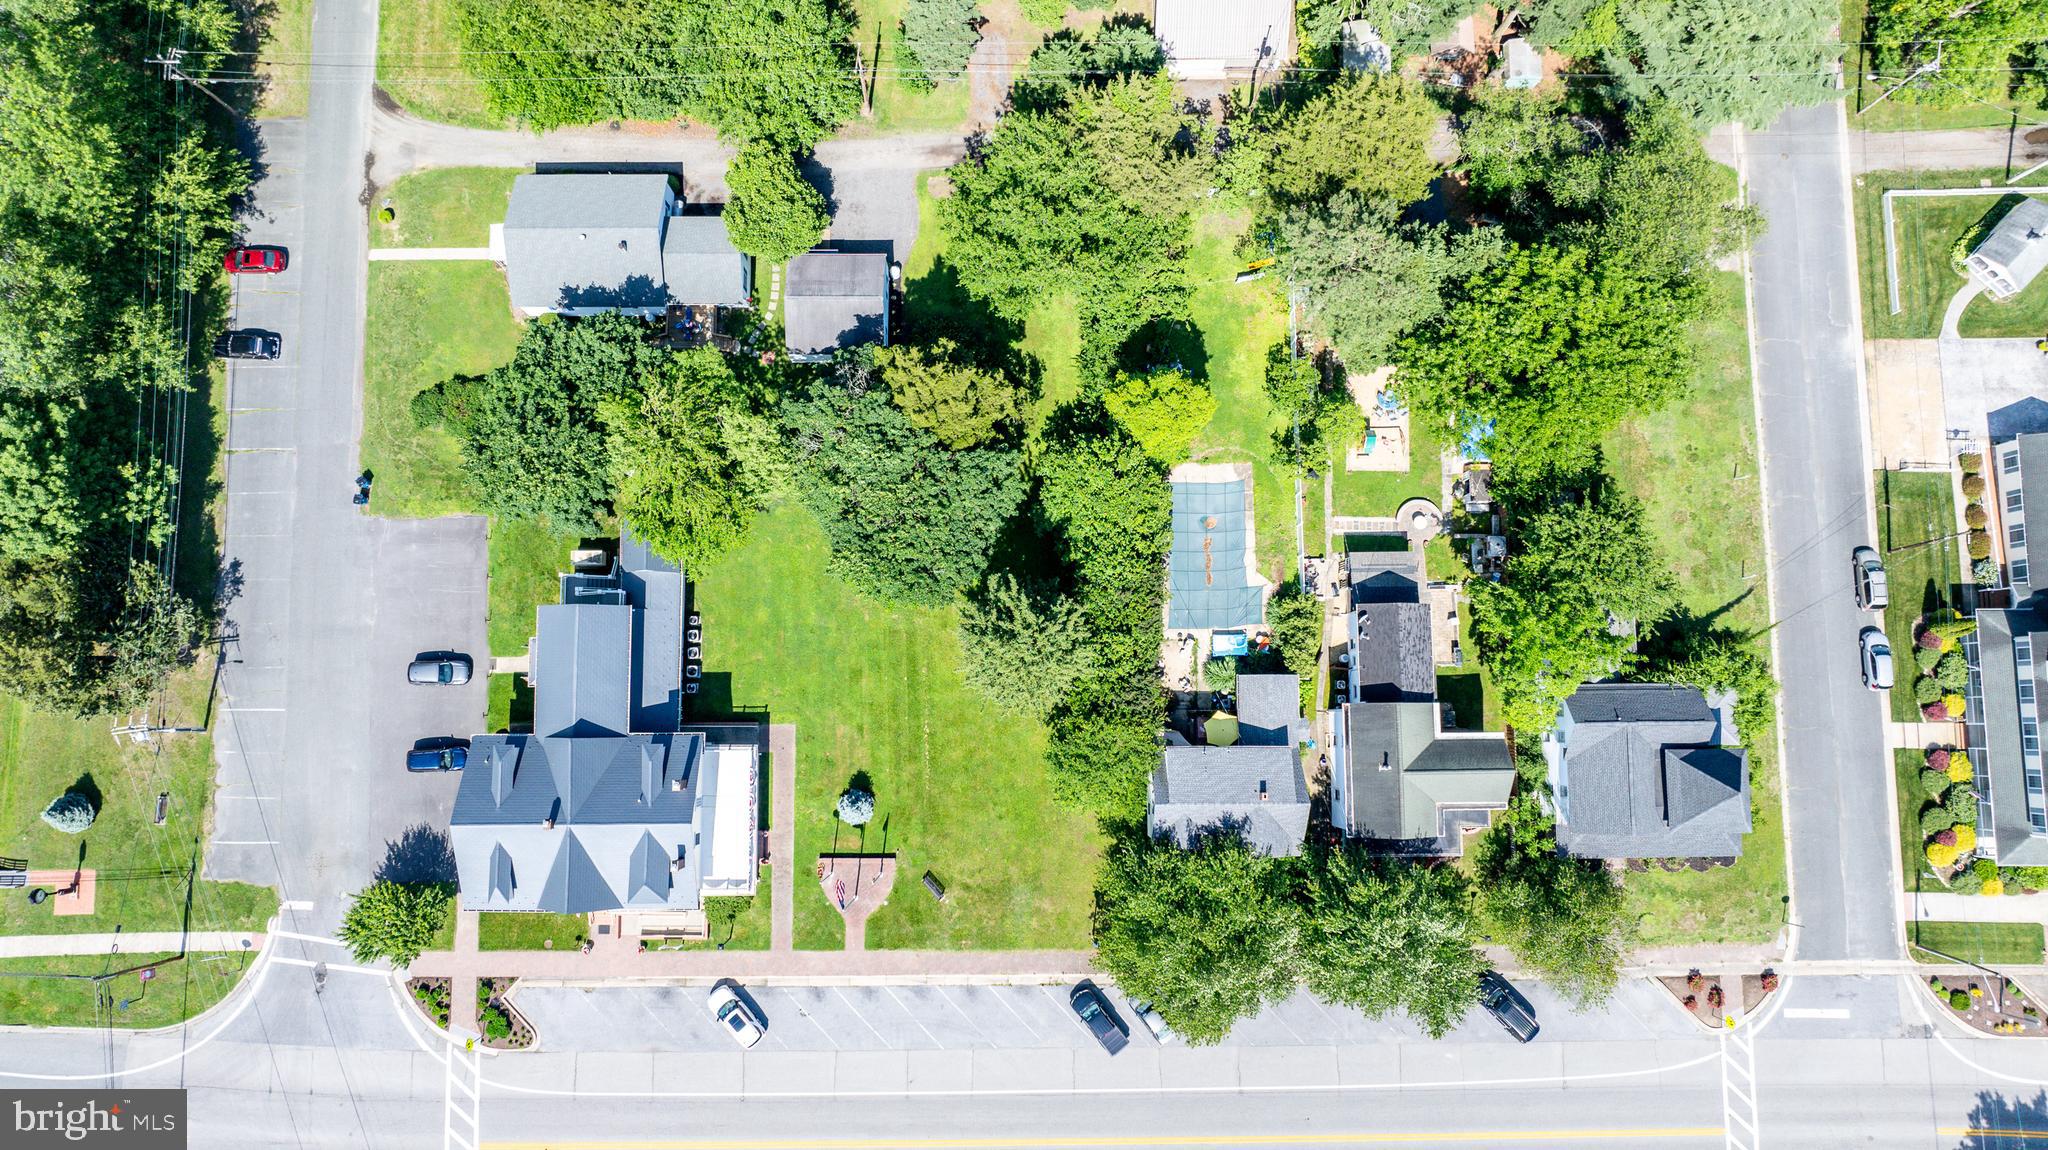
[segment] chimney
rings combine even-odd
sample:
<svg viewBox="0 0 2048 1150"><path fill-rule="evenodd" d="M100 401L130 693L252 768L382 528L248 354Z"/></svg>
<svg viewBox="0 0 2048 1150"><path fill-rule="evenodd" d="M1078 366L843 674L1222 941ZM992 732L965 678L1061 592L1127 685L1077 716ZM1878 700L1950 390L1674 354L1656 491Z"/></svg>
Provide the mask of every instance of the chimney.
<svg viewBox="0 0 2048 1150"><path fill-rule="evenodd" d="M670 787L673 792L680 793L684 791L685 787L682 777L678 777L670 780Z"/></svg>
<svg viewBox="0 0 2048 1150"><path fill-rule="evenodd" d="M1390 753L1383 751L1382 756L1382 760L1379 769L1383 771L1391 770L1391 764Z"/></svg>
<svg viewBox="0 0 2048 1150"><path fill-rule="evenodd" d="M1261 803L1268 801L1268 787L1267 780L1262 779L1259 783L1258 792L1258 798Z"/></svg>

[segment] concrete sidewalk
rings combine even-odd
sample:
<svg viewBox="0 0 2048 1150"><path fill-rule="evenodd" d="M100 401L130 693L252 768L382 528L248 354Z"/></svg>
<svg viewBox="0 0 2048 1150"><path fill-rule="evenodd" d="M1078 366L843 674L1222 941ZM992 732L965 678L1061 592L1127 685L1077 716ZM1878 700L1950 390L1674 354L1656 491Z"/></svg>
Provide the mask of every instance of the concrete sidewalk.
<svg viewBox="0 0 2048 1150"><path fill-rule="evenodd" d="M638 980L712 980L731 978L782 984L830 983L844 985L887 982L899 984L980 984L1066 981L1094 974L1090 953L1067 951L699 951L691 952L661 951L585 954L554 951L464 951L459 937L456 950L424 953L408 968L409 977L449 977L460 981L485 976L566 982L623 984Z"/></svg>
<svg viewBox="0 0 2048 1150"><path fill-rule="evenodd" d="M2048 893L2031 895L1974 896L1942 892L1908 893L1909 912L1914 921L2015 922L2041 923L2048 927Z"/></svg>
<svg viewBox="0 0 2048 1150"><path fill-rule="evenodd" d="M769 751L771 758L771 789L769 841L770 877L771 952L789 952L793 950L794 874L795 870L794 831L796 796L796 730L793 724L771 724L769 731Z"/></svg>
<svg viewBox="0 0 2048 1150"><path fill-rule="evenodd" d="M165 952L224 952L262 949L266 936L262 933L204 932L185 934L177 932L116 932L107 933L52 935L24 935L0 937L0 957L20 957L156 953Z"/></svg>

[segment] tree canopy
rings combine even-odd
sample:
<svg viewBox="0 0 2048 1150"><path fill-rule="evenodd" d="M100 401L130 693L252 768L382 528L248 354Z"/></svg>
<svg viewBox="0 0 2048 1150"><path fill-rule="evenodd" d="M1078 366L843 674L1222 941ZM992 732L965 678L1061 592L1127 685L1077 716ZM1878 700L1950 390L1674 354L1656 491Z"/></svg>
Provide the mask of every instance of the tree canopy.
<svg viewBox="0 0 2048 1150"><path fill-rule="evenodd" d="M456 892L450 883L403 883L381 879L353 896L336 934L359 963L385 959L402 968L430 947L449 916Z"/></svg>
<svg viewBox="0 0 2048 1150"><path fill-rule="evenodd" d="M1067 697L1071 687L1093 669L1096 660L1084 616L1076 601L1043 588L1027 586L1008 573L997 573L966 599L961 609L960 640L962 677L998 705L1041 718Z"/></svg>
<svg viewBox="0 0 2048 1150"><path fill-rule="evenodd" d="M1635 937L1635 920L1619 882L1598 863L1558 855L1555 845L1553 821L1534 796L1524 793L1513 799L1508 813L1474 845L1475 885L1483 920L1493 940L1507 946L1518 961L1583 1010L1604 1000L1619 982L1621 965Z"/></svg>
<svg viewBox="0 0 2048 1150"><path fill-rule="evenodd" d="M970 363L961 348L951 340L940 339L927 346L901 344L876 350L875 363L891 398L913 424L932 433L948 448L957 449L977 446L1001 438L1004 430L1020 421L1023 397L1017 384L1004 374Z"/></svg>
<svg viewBox="0 0 2048 1150"><path fill-rule="evenodd" d="M742 147L726 172L731 196L722 217L733 246L770 263L782 263L816 245L830 222L823 195L800 175L792 155L770 144L750 143Z"/></svg>
<svg viewBox="0 0 2048 1150"><path fill-rule="evenodd" d="M1266 182L1275 196L1284 202L1322 201L1339 192L1352 192L1402 205L1422 198L1439 169L1426 150L1441 113L1418 83L1393 76L1346 71L1332 84L1285 114L1265 141L1271 152Z"/></svg>
<svg viewBox="0 0 2048 1150"><path fill-rule="evenodd" d="M691 568L722 556L744 536L758 502L741 467L728 450L721 427L737 384L723 354L703 348L675 354L650 368L637 394L618 395L601 403L600 414L606 430L617 512L631 523L633 531L658 552Z"/></svg>
<svg viewBox="0 0 2048 1150"><path fill-rule="evenodd" d="M1329 854L1309 870L1306 905L1300 937L1302 973L1310 991L1326 1001L1349 1006L1374 1019L1401 1010L1434 1039L1450 1031L1477 1002L1480 977L1490 968L1481 950L1467 882L1456 868L1417 866L1386 859L1374 859L1355 847Z"/></svg>
<svg viewBox="0 0 2048 1150"><path fill-rule="evenodd" d="M2037 66L2043 49L2048 47L2048 9L2036 0L1976 0L1967 4L1948 0L1877 0L1869 5L1874 70L1889 88L1935 57L1938 43L1941 69L1934 78L1905 86L1892 99L1948 107L1969 106L1972 102L2001 100L2023 87L2029 68Z"/></svg>
<svg viewBox="0 0 2048 1150"><path fill-rule="evenodd" d="M1219 405L1210 388L1181 371L1168 369L1144 374L1119 375L1102 397L1109 413L1155 461L1170 467L1187 459L1193 442L1215 415Z"/></svg>
<svg viewBox="0 0 2048 1150"><path fill-rule="evenodd" d="M1026 494L1016 451L988 446L952 452L898 409L873 369L866 350L844 356L831 377L817 381L783 408L783 421L804 471L803 496L833 543L834 566L855 585L880 598L943 605L982 577L992 545Z"/></svg>
<svg viewBox="0 0 2048 1150"><path fill-rule="evenodd" d="M976 0L909 0L901 25L905 46L926 83L960 80L980 38L979 27L982 21Z"/></svg>

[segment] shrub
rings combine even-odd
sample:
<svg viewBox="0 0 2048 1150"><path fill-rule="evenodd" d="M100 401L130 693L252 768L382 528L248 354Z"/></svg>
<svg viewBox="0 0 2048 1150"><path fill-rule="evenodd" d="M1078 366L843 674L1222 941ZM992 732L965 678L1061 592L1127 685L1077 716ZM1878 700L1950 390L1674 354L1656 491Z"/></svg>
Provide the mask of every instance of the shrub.
<svg viewBox="0 0 2048 1150"><path fill-rule="evenodd" d="M1926 860L1930 866L1938 870L1947 868L1954 863L1956 856L1956 851L1954 847L1937 842L1930 842L1926 847L1924 852Z"/></svg>
<svg viewBox="0 0 2048 1150"><path fill-rule="evenodd" d="M1937 804L1926 807L1920 814L1920 827L1924 836L1931 836L1956 825L1956 818L1944 807Z"/></svg>
<svg viewBox="0 0 2048 1150"><path fill-rule="evenodd" d="M835 808L837 816L849 825L857 827L864 825L872 819L875 811L875 798L872 792L860 786L849 786L840 796Z"/></svg>
<svg viewBox="0 0 2048 1150"><path fill-rule="evenodd" d="M1928 630L1945 641L1956 640L1976 632L1977 625L1974 619L1960 616L1952 611L1944 610L1928 623ZM1953 649L1948 642L1944 642L1944 650Z"/></svg>
<svg viewBox="0 0 2048 1150"><path fill-rule="evenodd" d="M1780 981L1778 974L1771 970L1766 970L1761 975L1759 980L1761 989L1766 992L1773 992L1778 989Z"/></svg>
<svg viewBox="0 0 2048 1150"><path fill-rule="evenodd" d="M1982 457L1980 453L1972 452L1963 452L1957 456L1957 466L1966 476L1979 474L1982 469Z"/></svg>
<svg viewBox="0 0 2048 1150"><path fill-rule="evenodd" d="M1996 587L2001 581L2000 568L1996 561L1987 557L1974 562L1972 568L1973 583L1980 587Z"/></svg>
<svg viewBox="0 0 2048 1150"><path fill-rule="evenodd" d="M1965 509L1965 524L1974 529L1980 529L1986 527L1988 520L1987 512L1981 504L1973 503Z"/></svg>
<svg viewBox="0 0 2048 1150"><path fill-rule="evenodd" d="M41 818L48 825L66 834L79 834L88 829L96 819L97 810L88 795L77 791L68 791L51 802L42 813Z"/></svg>
<svg viewBox="0 0 2048 1150"><path fill-rule="evenodd" d="M392 207L386 206L381 208L378 213L378 219L382 222L387 224L392 223L395 219L395 213Z"/></svg>
<svg viewBox="0 0 2048 1150"><path fill-rule="evenodd" d="M1946 693L1942 698L1942 703L1945 711L1950 717L1959 719L1964 716L1967 704L1965 699L1961 694L1953 693Z"/></svg>
<svg viewBox="0 0 2048 1150"><path fill-rule="evenodd" d="M1984 531L1972 531L1969 538L1968 547L1968 554L1972 560L1983 560L1989 556L1991 545L1989 537Z"/></svg>
<svg viewBox="0 0 2048 1150"><path fill-rule="evenodd" d="M1218 692L1229 693L1235 690L1238 675L1237 656L1220 656L1210 658L1205 664L1203 670L1203 678L1209 689Z"/></svg>
<svg viewBox="0 0 2048 1150"><path fill-rule="evenodd" d="M1976 500L1982 496L1986 488L1985 480L1981 474L1970 474L1964 476L1961 482L1961 491L1966 498Z"/></svg>
<svg viewBox="0 0 2048 1150"><path fill-rule="evenodd" d="M1999 876L2007 885L2032 890L2048 888L2048 867L2010 867L1998 869Z"/></svg>
<svg viewBox="0 0 2048 1150"><path fill-rule="evenodd" d="M1949 832L1945 832L1953 835L1955 840L1954 845L1959 857L1966 856L1972 853L1976 850L1978 843L1976 830L1973 825L1959 824Z"/></svg>
<svg viewBox="0 0 2048 1150"><path fill-rule="evenodd" d="M1956 819L1959 824L1974 825L1977 818L1976 791L1970 785L1958 784L1952 787L1942 800L1943 804Z"/></svg>
<svg viewBox="0 0 2048 1150"><path fill-rule="evenodd" d="M1938 802L1947 789L1949 780L1945 772L1930 770L1922 771L1920 778L1923 791L1929 798Z"/></svg>
<svg viewBox="0 0 2048 1150"><path fill-rule="evenodd" d="M1999 869L1994 861L1986 858L1978 858L1973 864L1973 868L1980 879L1987 881L1999 879Z"/></svg>
<svg viewBox="0 0 2048 1150"><path fill-rule="evenodd" d="M1940 655L1932 675L1944 689L1945 693L1959 692L1967 686L1969 669L1965 657L1959 652L1948 652Z"/></svg>
<svg viewBox="0 0 2048 1150"><path fill-rule="evenodd" d="M1704 977L1698 969L1692 969L1686 977L1686 982L1689 989L1697 991L1704 985Z"/></svg>
<svg viewBox="0 0 2048 1150"><path fill-rule="evenodd" d="M1958 844L1958 836L1956 830L1952 828L1938 831L1933 837L1933 842L1946 847L1956 848Z"/></svg>
<svg viewBox="0 0 2048 1150"><path fill-rule="evenodd" d="M1955 1010L1959 1012L1967 1011L1971 1005L1971 997L1968 992L1961 990L1954 990L1949 993L1948 998L1949 1005Z"/></svg>
<svg viewBox="0 0 2048 1150"><path fill-rule="evenodd" d="M1923 706L1939 702L1943 693L1942 688L1938 681L1931 677L1924 676L1914 680L1912 687L1915 702Z"/></svg>
<svg viewBox="0 0 2048 1150"><path fill-rule="evenodd" d="M1914 661L1920 673L1924 675L1933 673L1942 657L1943 653L1938 647L1932 648L1916 646L1914 653Z"/></svg>
<svg viewBox="0 0 2048 1150"><path fill-rule="evenodd" d="M1953 782L1964 783L1971 782L1973 775L1973 765L1966 751L1958 750L1949 755L1946 770L1948 778Z"/></svg>
<svg viewBox="0 0 2048 1150"><path fill-rule="evenodd" d="M1689 1011L1694 1011L1697 1007L1697 997L1691 993L1684 996L1682 1003L1685 1009Z"/></svg>
<svg viewBox="0 0 2048 1150"><path fill-rule="evenodd" d="M1929 629L1923 629L1916 636L1915 642L1917 647L1921 649L1938 651L1941 647L1941 637Z"/></svg>
<svg viewBox="0 0 2048 1150"><path fill-rule="evenodd" d="M1707 994L1707 1002L1710 1008L1718 1011L1725 1005L1725 993L1721 985L1717 984L1709 988Z"/></svg>
<svg viewBox="0 0 2048 1150"><path fill-rule="evenodd" d="M1926 767L1936 771L1947 772L1951 757L1951 752L1944 748L1937 748L1926 753Z"/></svg>
<svg viewBox="0 0 2048 1150"><path fill-rule="evenodd" d="M960 79L979 38L978 27L981 21L975 0L911 0L902 21L904 43L927 82Z"/></svg>
<svg viewBox="0 0 2048 1150"><path fill-rule="evenodd" d="M1920 710L1924 720L1932 722L1945 721L1948 717L1948 713L1940 701L1923 704Z"/></svg>

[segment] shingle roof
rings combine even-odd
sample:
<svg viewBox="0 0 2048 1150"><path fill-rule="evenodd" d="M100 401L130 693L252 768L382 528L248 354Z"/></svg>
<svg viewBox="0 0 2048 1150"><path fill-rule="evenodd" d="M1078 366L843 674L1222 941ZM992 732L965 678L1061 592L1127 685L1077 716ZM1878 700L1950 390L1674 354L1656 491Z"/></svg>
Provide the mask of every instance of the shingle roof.
<svg viewBox="0 0 2048 1150"><path fill-rule="evenodd" d="M1722 735L1718 716L1698 688L1668 684L1591 684L1581 687L1564 705L1570 721L1558 727L1564 745L1557 786L1560 819L1556 834L1561 848L1574 856L1599 858L1738 857L1751 824L1746 751L1717 746Z"/></svg>
<svg viewBox="0 0 2048 1150"><path fill-rule="evenodd" d="M1153 835L1169 837L1184 848L1208 832L1227 831L1242 834L1254 849L1279 857L1299 853L1309 820L1309 795L1296 750L1291 746L1238 745L1227 747L1168 747L1151 780L1149 818Z"/></svg>
<svg viewBox="0 0 2048 1150"><path fill-rule="evenodd" d="M1268 68L1291 58L1293 52L1294 0L1157 0L1154 25L1163 46L1175 62L1217 61L1230 69L1248 69L1256 62L1262 42L1275 54L1267 62Z"/></svg>
<svg viewBox="0 0 2048 1150"><path fill-rule="evenodd" d="M812 356L827 355L840 348L886 340L888 304L888 258L880 253L817 251L797 255L787 266L784 308L785 343L793 355Z"/></svg>
<svg viewBox="0 0 2048 1150"><path fill-rule="evenodd" d="M2018 694L2019 675L2013 644L2016 635L2030 635L2036 699L2048 699L2048 681L2042 674L2048 667L2048 619L2035 609L2024 607L2011 609L1980 609L1976 615L1979 627L1976 638L1981 686L1980 712L1984 734L1983 747L1971 747L1972 760L1980 763L1989 784L1993 824L1979 829L1980 838L1987 840L2001 866L2048 866L2048 838L2033 834L2028 820Z"/></svg>
<svg viewBox="0 0 2048 1150"><path fill-rule="evenodd" d="M2000 221L1971 255L2002 266L2017 289L2024 289L2048 264L2048 204L2028 197L2015 205Z"/></svg>
<svg viewBox="0 0 2048 1150"><path fill-rule="evenodd" d="M1349 552L1346 557L1353 606L1384 603L1419 603L1424 571L1419 559L1408 551L1391 552Z"/></svg>
<svg viewBox="0 0 2048 1150"><path fill-rule="evenodd" d="M1240 726L1240 744L1250 746L1297 746L1307 738L1307 721L1302 717L1299 678L1293 674L1246 674L1237 678L1236 713Z"/></svg>
<svg viewBox="0 0 2048 1150"><path fill-rule="evenodd" d="M534 311L562 306L588 308L651 308L665 306L667 300L662 259L662 228L670 197L666 175L530 174L515 178L503 230L508 285L513 306Z"/></svg>
<svg viewBox="0 0 2048 1150"><path fill-rule="evenodd" d="M1430 608L1420 603L1382 602L1358 607L1349 622L1355 633L1350 671L1363 702L1427 702L1436 697L1435 659L1432 641Z"/></svg>
<svg viewBox="0 0 2048 1150"><path fill-rule="evenodd" d="M1446 841L1440 812L1445 809L1491 809L1506 806L1515 774L1504 736L1441 732L1439 706L1435 701L1345 704L1346 829L1355 836L1431 853L1454 853L1460 848L1454 837Z"/></svg>
<svg viewBox="0 0 2048 1150"><path fill-rule="evenodd" d="M722 216L671 216L667 219L662 249L664 271L669 299L678 304L717 306L740 306L748 301L747 260L730 241Z"/></svg>

